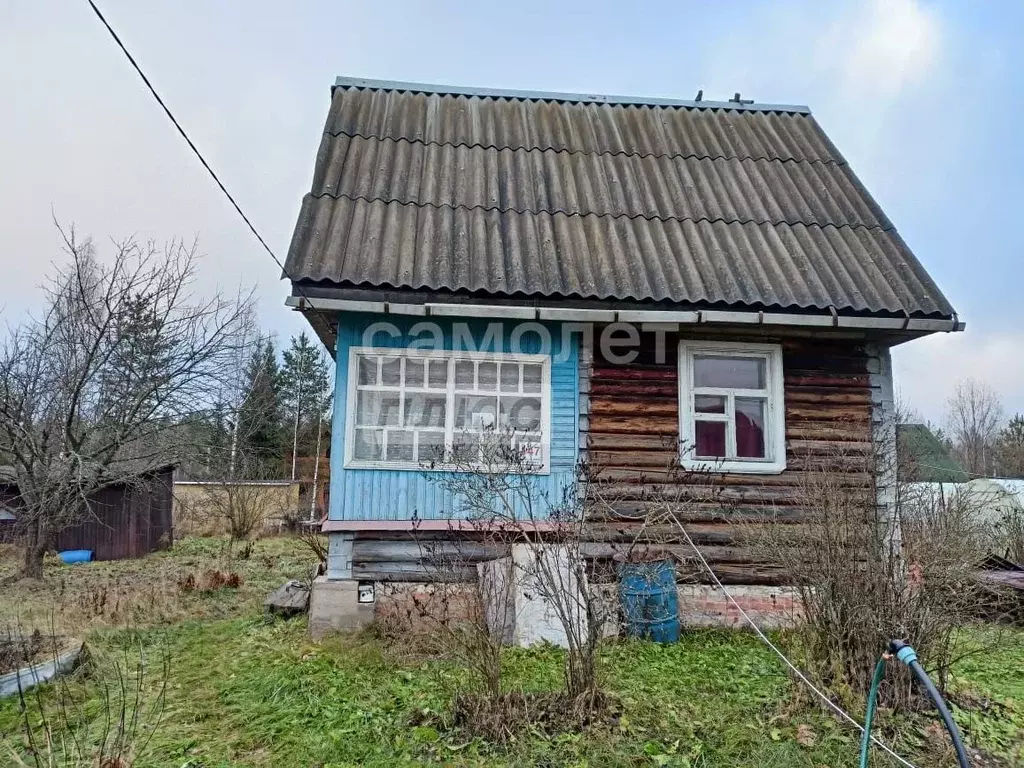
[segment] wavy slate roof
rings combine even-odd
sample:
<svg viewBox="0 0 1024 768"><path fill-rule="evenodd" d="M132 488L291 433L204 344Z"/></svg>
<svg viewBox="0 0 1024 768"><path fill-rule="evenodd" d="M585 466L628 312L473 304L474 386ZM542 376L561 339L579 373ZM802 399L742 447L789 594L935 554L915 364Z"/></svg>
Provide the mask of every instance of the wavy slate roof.
<svg viewBox="0 0 1024 768"><path fill-rule="evenodd" d="M311 193L305 196L285 268L293 281L389 289L470 291L497 296L599 299L705 305L951 317L954 311L806 108L487 91L338 79L317 159Z"/></svg>

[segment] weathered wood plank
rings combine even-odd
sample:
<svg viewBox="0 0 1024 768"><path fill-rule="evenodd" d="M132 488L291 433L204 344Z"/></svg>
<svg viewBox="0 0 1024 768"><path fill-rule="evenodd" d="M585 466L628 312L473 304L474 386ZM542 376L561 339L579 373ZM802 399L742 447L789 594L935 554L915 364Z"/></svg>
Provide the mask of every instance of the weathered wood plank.
<svg viewBox="0 0 1024 768"><path fill-rule="evenodd" d="M458 561L482 561L503 556L503 549L497 542L492 544L469 540L457 540L441 541L433 540L411 541L407 539L403 541L354 541L352 557L354 562L369 563L416 562L425 560L439 564Z"/></svg>
<svg viewBox="0 0 1024 768"><path fill-rule="evenodd" d="M678 418L678 400L650 399L616 398L600 397L592 395L590 399L590 414L593 420L600 416L625 416L646 417L644 416Z"/></svg>

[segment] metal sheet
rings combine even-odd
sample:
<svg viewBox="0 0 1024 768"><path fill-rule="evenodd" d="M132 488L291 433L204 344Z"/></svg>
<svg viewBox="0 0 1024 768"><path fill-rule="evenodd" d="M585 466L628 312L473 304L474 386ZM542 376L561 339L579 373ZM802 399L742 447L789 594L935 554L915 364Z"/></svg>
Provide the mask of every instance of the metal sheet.
<svg viewBox="0 0 1024 768"><path fill-rule="evenodd" d="M522 295L644 300L777 308L810 308L868 312L952 315L952 309L896 233L876 228L757 224L503 212L492 210L423 206L306 196L287 266L292 279L395 288L469 290L500 296Z"/></svg>
<svg viewBox="0 0 1024 768"><path fill-rule="evenodd" d="M880 209L862 190L847 166L831 162L784 163L765 160L739 160L518 150L430 144L325 134L311 194L422 205L514 211L738 222L807 224L893 228Z"/></svg>
<svg viewBox="0 0 1024 768"><path fill-rule="evenodd" d="M403 90L345 81L335 88L310 194L304 200L285 268L291 280L388 289L478 291L483 295L668 301L731 308L809 308L873 314L953 317L954 311L809 113L766 107L745 111L676 104L647 105L558 100L558 94L492 95Z"/></svg>

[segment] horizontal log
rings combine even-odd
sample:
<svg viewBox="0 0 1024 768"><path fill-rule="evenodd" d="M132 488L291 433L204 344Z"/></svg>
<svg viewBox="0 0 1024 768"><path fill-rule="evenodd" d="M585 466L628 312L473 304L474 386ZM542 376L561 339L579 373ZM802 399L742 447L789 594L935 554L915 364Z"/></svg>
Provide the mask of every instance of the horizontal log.
<svg viewBox="0 0 1024 768"><path fill-rule="evenodd" d="M719 488L744 487L752 489L786 487L799 487L806 484L805 472L788 471L775 475L722 474L708 473L707 479L700 473L689 472L678 467L662 468L658 467L638 468L600 467L598 477L603 487L616 483L669 483L684 487L701 487L710 495ZM835 472L830 475L829 481L837 487L852 488L866 488L872 481L871 474L864 472L843 473Z"/></svg>
<svg viewBox="0 0 1024 768"><path fill-rule="evenodd" d="M858 474L866 476L866 482L870 481L871 473L873 466L873 457L869 456L848 454L844 455L837 453L828 453L824 455L810 456L805 454L795 455L787 457L787 472L826 472L834 474Z"/></svg>
<svg viewBox="0 0 1024 768"><path fill-rule="evenodd" d="M654 471L664 472L666 476L678 476L684 481L689 475L680 465L677 453L661 451L612 452L591 450L589 456L590 467L598 481L612 477L608 472L629 471L636 475L645 474L650 477ZM753 484L761 482L758 478L763 478L763 484L778 484L778 479L810 471L846 475L856 474L869 475L873 465L872 457L828 453L820 456L796 455L787 457L786 470L778 475L735 475L729 477L746 478L742 482Z"/></svg>
<svg viewBox="0 0 1024 768"><path fill-rule="evenodd" d="M666 450L664 446L657 450L611 451L591 449L590 455L591 465L599 467L636 467L665 468L678 467L680 462L679 453L675 450Z"/></svg>
<svg viewBox="0 0 1024 768"><path fill-rule="evenodd" d="M438 566L449 564L483 561L502 556L502 546L497 543L491 544L459 538L459 540L385 541L354 541L352 557L353 561L363 563L415 562L426 561Z"/></svg>
<svg viewBox="0 0 1024 768"><path fill-rule="evenodd" d="M630 380L604 379L592 383L587 390L591 395L599 397L678 399L679 394L677 381L641 382ZM785 391L786 402L799 403L821 403L871 406L870 389L866 386L857 388L829 386L804 386L788 385Z"/></svg>
<svg viewBox="0 0 1024 768"><path fill-rule="evenodd" d="M813 354L825 356L867 357L863 343L852 343L848 340L822 339L819 335L811 339L803 338L782 339L783 353L796 354Z"/></svg>
<svg viewBox="0 0 1024 768"><path fill-rule="evenodd" d="M786 371L784 375L784 383L786 387L795 386L842 388L851 388L861 390L871 387L868 375L864 374L847 374Z"/></svg>
<svg viewBox="0 0 1024 768"><path fill-rule="evenodd" d="M824 403L820 404L792 404L787 400L785 411L787 422L791 420L844 421L859 424L866 424L870 422L871 414L870 408L865 405L848 405Z"/></svg>
<svg viewBox="0 0 1024 768"><path fill-rule="evenodd" d="M712 564L728 563L733 564L757 564L763 562L763 557L753 549L733 546L697 545L701 553ZM612 559L627 556L633 547L627 542L612 543L608 542L593 542L580 544L580 551L586 559ZM693 548L683 540L683 542L664 543L656 540L636 545L645 548L656 548L683 562L696 558Z"/></svg>
<svg viewBox="0 0 1024 768"><path fill-rule="evenodd" d="M804 455L837 454L843 456L870 455L874 452L871 442L859 441L829 440L797 439L787 439L787 451L792 455Z"/></svg>
<svg viewBox="0 0 1024 768"><path fill-rule="evenodd" d="M686 531L698 545L734 546L757 541L765 524L765 520L771 519L770 525L786 525L788 532L797 535L806 528L799 523L784 523L772 518L758 518L747 521L740 520L718 523L698 523L683 521ZM590 523L584 534L585 540L595 542L609 542L616 543L642 541L650 543L665 542L685 542L685 536L676 524L656 524L644 522L624 522Z"/></svg>
<svg viewBox="0 0 1024 768"><path fill-rule="evenodd" d="M862 375L867 373L867 359L862 357L853 357L833 355L803 354L783 354L783 369L792 371L809 372L819 372L831 374L858 374Z"/></svg>
<svg viewBox="0 0 1024 768"><path fill-rule="evenodd" d="M591 431L589 435L589 447L592 452L605 450L640 451L654 451L668 453L674 456L679 442L673 437L654 435L629 435L613 434Z"/></svg>
<svg viewBox="0 0 1024 768"><path fill-rule="evenodd" d="M590 412L593 418L600 416L630 415L647 416L677 417L678 411L678 401L674 399L655 399L651 398L644 400L640 399L614 398L591 396L590 401Z"/></svg>
<svg viewBox="0 0 1024 768"><path fill-rule="evenodd" d="M645 482L624 482L618 481L601 486L606 500L648 500L661 499L673 501L712 501L727 507L731 502L740 503L748 503L758 506L770 506L776 504L798 504L804 500L798 489L793 487L717 487L713 488L697 485L681 485L651 481Z"/></svg>
<svg viewBox="0 0 1024 768"><path fill-rule="evenodd" d="M796 423L787 422L786 429L787 440L802 440L825 441L831 440L846 441L871 441L871 432L868 426L839 425L822 422L801 421Z"/></svg>
<svg viewBox="0 0 1024 768"><path fill-rule="evenodd" d="M651 398L678 399L678 385L676 381L656 382L652 383L644 382L611 380L606 379L594 381L589 390L591 395L599 397L632 398Z"/></svg>
<svg viewBox="0 0 1024 768"><path fill-rule="evenodd" d="M801 506L776 507L770 506L730 506L715 502L663 502L653 505L644 501L621 499L594 506L589 510L589 518L594 526L607 525L613 526L646 525L649 514L662 515L671 514L675 519L688 523L722 523L730 525L762 522L766 520L787 524L803 522L813 517L813 511Z"/></svg>
<svg viewBox="0 0 1024 768"><path fill-rule="evenodd" d="M476 580L476 566L463 566L451 568L436 568L414 563L361 563L353 561L352 570L353 578L360 580L402 582L467 582Z"/></svg>
<svg viewBox="0 0 1024 768"><path fill-rule="evenodd" d="M792 579L781 566L772 563L738 564L721 563L714 566L715 574L722 583L728 585L783 586L792 584ZM676 571L677 582L684 583L711 584L711 579L699 563L677 564Z"/></svg>
<svg viewBox="0 0 1024 768"><path fill-rule="evenodd" d="M657 416L630 417L617 415L613 416L601 415L598 419L591 415L585 424L581 421L581 430L592 432L615 433L623 433L639 435L669 435L676 436L678 432L678 419L673 417Z"/></svg>
<svg viewBox="0 0 1024 768"><path fill-rule="evenodd" d="M785 392L785 400L787 404L802 404L845 405L871 407L871 401L870 390L854 391L822 387L788 387Z"/></svg>
<svg viewBox="0 0 1024 768"><path fill-rule="evenodd" d="M641 366L635 365L615 367L606 367L595 364L591 371L591 387L595 386L599 381L607 379L626 381L641 381L645 380L656 381L673 381L677 379L677 370L675 366Z"/></svg>

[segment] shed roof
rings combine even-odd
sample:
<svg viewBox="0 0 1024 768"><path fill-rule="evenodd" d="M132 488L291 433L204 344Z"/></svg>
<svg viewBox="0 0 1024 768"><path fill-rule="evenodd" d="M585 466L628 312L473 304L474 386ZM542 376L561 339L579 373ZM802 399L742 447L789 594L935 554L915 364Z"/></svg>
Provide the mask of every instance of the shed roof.
<svg viewBox="0 0 1024 768"><path fill-rule="evenodd" d="M953 309L805 107L480 90L338 78L308 194L304 199L285 268L292 281L348 287L469 292L486 296L614 300L765 309L830 310L851 314L952 317Z"/></svg>

